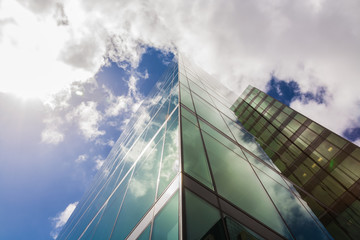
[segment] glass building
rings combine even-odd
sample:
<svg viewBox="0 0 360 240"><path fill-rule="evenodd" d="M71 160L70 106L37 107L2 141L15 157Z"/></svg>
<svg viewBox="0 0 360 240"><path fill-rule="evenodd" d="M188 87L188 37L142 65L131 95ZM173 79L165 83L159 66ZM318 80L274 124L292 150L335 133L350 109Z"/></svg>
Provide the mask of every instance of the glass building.
<svg viewBox="0 0 360 240"><path fill-rule="evenodd" d="M333 239L288 178L284 176L263 150L254 137L239 123L226 98L218 94L221 87L206 73L180 56L177 63L173 63L159 80L149 96L143 103L134 117L130 121L108 156L106 161L95 178L94 183L80 202L59 235L58 239L233 239Z"/></svg>
<svg viewBox="0 0 360 240"><path fill-rule="evenodd" d="M248 131L255 137L267 154L281 171L283 176L291 181L302 197L334 238L339 239L360 239L360 148L308 118L276 100L256 88L249 86L232 106L239 120Z"/></svg>

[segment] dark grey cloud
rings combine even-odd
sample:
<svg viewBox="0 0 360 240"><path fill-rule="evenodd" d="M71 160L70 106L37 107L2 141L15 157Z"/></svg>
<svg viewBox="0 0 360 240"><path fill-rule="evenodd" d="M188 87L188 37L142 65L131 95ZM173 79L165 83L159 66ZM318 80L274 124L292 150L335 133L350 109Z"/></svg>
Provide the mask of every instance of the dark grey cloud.
<svg viewBox="0 0 360 240"><path fill-rule="evenodd" d="M101 51L101 47L98 44L100 43L95 39L89 36L85 36L78 40L71 40L66 43L63 47L60 53L59 58L60 59L67 64L73 67L87 70L91 70L99 66L95 60L94 62L94 56L99 56L98 52Z"/></svg>
<svg viewBox="0 0 360 240"><path fill-rule="evenodd" d="M55 14L54 16L57 22L57 25L61 26L62 25L68 25L69 23L69 21L67 15L65 13L63 4L59 3L56 3Z"/></svg>

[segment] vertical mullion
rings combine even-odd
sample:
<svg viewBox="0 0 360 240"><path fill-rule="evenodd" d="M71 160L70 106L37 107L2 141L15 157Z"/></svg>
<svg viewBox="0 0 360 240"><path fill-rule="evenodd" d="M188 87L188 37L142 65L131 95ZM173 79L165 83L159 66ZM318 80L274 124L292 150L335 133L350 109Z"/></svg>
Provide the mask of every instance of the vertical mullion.
<svg viewBox="0 0 360 240"><path fill-rule="evenodd" d="M180 148L178 152L179 156L178 155L180 162L179 167L180 175L179 173L180 178L179 183L180 184L179 189L178 210L179 216L178 220L179 224L178 229L179 227L179 238L180 240L184 239L184 236L186 236L186 228L185 197L184 192L183 175L182 177L183 171L183 157L182 150L183 152L182 131L182 117L181 119L182 111L181 102L180 81L180 77L179 77L181 73L180 70L184 68L184 66L180 67L181 63L183 66L182 58L181 54L180 56L179 54L178 67L178 99L179 97L178 104L178 123L179 125L178 130L178 134L179 146Z"/></svg>

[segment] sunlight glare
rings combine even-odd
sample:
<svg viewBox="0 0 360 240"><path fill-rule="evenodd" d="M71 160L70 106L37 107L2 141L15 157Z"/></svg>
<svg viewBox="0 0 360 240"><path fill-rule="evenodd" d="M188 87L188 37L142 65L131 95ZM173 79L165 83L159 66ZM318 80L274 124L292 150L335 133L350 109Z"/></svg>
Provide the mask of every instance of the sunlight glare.
<svg viewBox="0 0 360 240"><path fill-rule="evenodd" d="M9 19L8 23L2 27L2 41L0 45L0 66L4 66L0 72L0 92L11 93L24 99L33 98L38 98L42 100L46 100L52 95L67 87L74 81L84 81L94 75L94 69L90 69L76 68L66 63L59 58L59 54L67 43L73 36L73 30L65 26L58 26L53 16L38 17L22 6L15 1L4 1L1 6L0 15L4 19Z"/></svg>

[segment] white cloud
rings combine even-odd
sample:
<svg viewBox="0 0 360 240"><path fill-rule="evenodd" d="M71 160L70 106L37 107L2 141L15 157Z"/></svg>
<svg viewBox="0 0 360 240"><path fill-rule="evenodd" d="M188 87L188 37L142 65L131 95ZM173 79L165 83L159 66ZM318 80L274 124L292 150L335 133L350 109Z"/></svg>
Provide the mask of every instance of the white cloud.
<svg viewBox="0 0 360 240"><path fill-rule="evenodd" d="M75 161L76 163L80 163L85 162L88 158L89 157L85 154L80 154L82 155L79 155L77 159Z"/></svg>
<svg viewBox="0 0 360 240"><path fill-rule="evenodd" d="M113 146L115 142L111 139L110 140L96 139L95 142L95 144L104 146L108 146L112 147Z"/></svg>
<svg viewBox="0 0 360 240"><path fill-rule="evenodd" d="M41 136L42 142L50 144L54 144L55 145L63 141L64 139L64 134L63 134L55 129L54 129L49 128L42 131Z"/></svg>
<svg viewBox="0 0 360 240"><path fill-rule="evenodd" d="M108 116L118 116L122 111L126 111L131 106L132 102L132 98L130 98L126 96L118 96L116 97L111 94L109 98L109 101L110 103L105 112L105 115Z"/></svg>
<svg viewBox="0 0 360 240"><path fill-rule="evenodd" d="M53 239L56 239L62 228L66 223L69 218L75 209L78 203L79 202L75 202L69 204L64 211L60 212L56 217L52 218L51 219L52 223L54 227L50 234Z"/></svg>
<svg viewBox="0 0 360 240"><path fill-rule="evenodd" d="M50 117L44 120L45 126L46 126L44 130L42 131L41 136L41 141L48 144L52 144L56 145L64 140L64 135L59 129L59 127L63 122L61 118L50 116Z"/></svg>
<svg viewBox="0 0 360 240"><path fill-rule="evenodd" d="M107 143L110 147L114 146L115 142L113 140L109 140Z"/></svg>
<svg viewBox="0 0 360 240"><path fill-rule="evenodd" d="M96 34L87 28L82 28L83 24L79 24L82 20L83 15L69 11L72 15L68 16L72 26L58 26L54 15L58 8L55 1L41 1L40 5L38 1L22 1L22 5L16 1L6 0L1 2L0 15L0 20L5 19L11 19L15 24L8 24L0 29L2 37L0 45L0 64L7 67L2 69L0 76L1 82L0 87L0 91L13 93L23 97L38 97L45 99L51 94L57 92L72 82L78 80L85 80L93 75L104 62L103 55L105 51L105 45L100 42L105 40L102 40L101 33ZM78 4L67 2L66 6L72 8L78 9ZM39 10L42 14L36 14ZM89 26L93 24L88 22Z"/></svg>
<svg viewBox="0 0 360 240"><path fill-rule="evenodd" d="M110 117L118 116L121 114L131 114L135 112L141 104L144 98L138 91L137 84L139 80L139 77L147 79L148 75L147 71L143 74L133 71L129 78L127 82L128 84L128 94L119 96L114 96L110 89L108 89L104 86L102 86L108 95L106 100L107 100L108 105L105 111L105 116Z"/></svg>
<svg viewBox="0 0 360 240"><path fill-rule="evenodd" d="M77 122L82 134L86 139L87 140L93 140L99 136L104 135L106 131L100 131L99 129L99 125L103 118L100 112L96 109L97 105L98 104L92 101L87 101L89 102L81 102L81 104L77 106L74 110L66 115L66 119L69 121L73 121L74 120Z"/></svg>
<svg viewBox="0 0 360 240"><path fill-rule="evenodd" d="M147 192L149 188L141 177L139 178L141 179L135 178L133 178L131 183L130 188L129 188L134 197L138 198L144 196ZM144 179L147 180L149 179ZM148 181L147 183L149 183Z"/></svg>
<svg viewBox="0 0 360 240"><path fill-rule="evenodd" d="M75 80L83 81L92 76L103 65L111 60L126 68L137 66L147 45L167 50L180 49L183 53L240 95L247 85L251 84L263 90L272 73L280 79L290 80L294 79L299 83L302 91L310 91L324 85L332 98L328 100L321 117L313 111L309 117L317 118L320 123L335 126L335 122L342 122L334 130L339 133L349 126L360 126L360 98L355 89L360 89L360 69L357 65L360 61L360 30L358 26L360 19L360 3L356 0L341 1L327 0L286 1L282 0L264 2L260 0L248 1L166 1L154 0L146 2L137 0L127 2L111 1L63 1L60 7L53 0L42 4L36 1L22 1L22 6L15 1L3 0L1 4L0 21L10 20L15 23L0 24L0 64L7 67L0 72L0 91L9 91L25 96L29 95L38 96L57 91ZM59 17L67 20L69 25L58 25ZM310 107L299 102L295 107L301 110ZM107 114L117 114L121 110L114 109Z"/></svg>
<svg viewBox="0 0 360 240"><path fill-rule="evenodd" d="M110 35L107 44L107 52L106 56L113 62L118 62L120 67L125 68L129 67L136 68L141 58L141 55L145 52L145 48L142 46L140 41L136 39L127 31L123 31L119 29L119 32L115 31L115 33L110 33ZM114 32L111 29L110 32Z"/></svg>
<svg viewBox="0 0 360 240"><path fill-rule="evenodd" d="M101 156L96 156L95 159L95 169L98 170L101 168L105 161Z"/></svg>

